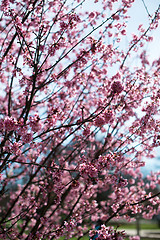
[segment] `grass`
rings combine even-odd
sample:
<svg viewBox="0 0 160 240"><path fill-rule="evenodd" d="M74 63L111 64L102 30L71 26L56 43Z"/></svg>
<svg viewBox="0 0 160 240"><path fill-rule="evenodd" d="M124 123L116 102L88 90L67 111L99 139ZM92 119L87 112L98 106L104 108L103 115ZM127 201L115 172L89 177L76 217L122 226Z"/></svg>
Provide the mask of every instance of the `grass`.
<svg viewBox="0 0 160 240"><path fill-rule="evenodd" d="M157 229L158 230L159 229L160 230L158 227L159 226L155 223L141 223L140 225L140 229L145 229L143 230L148 229ZM134 223L130 223L128 224L121 224L119 228L117 229L136 229L136 224Z"/></svg>
<svg viewBox="0 0 160 240"><path fill-rule="evenodd" d="M160 228L159 228L157 223L153 221L146 221L144 222L140 222L140 230L150 229L155 230L159 230L160 232ZM118 230L136 229L136 222L132 222L134 223L124 223L117 224L115 223L110 225L113 225L116 229L118 225ZM89 238L90 237L86 236L81 239L82 240L89 240ZM142 238L141 236L141 240L147 240L150 238L144 238L144 237ZM57 240L65 240L65 237L62 237ZM70 239L68 240L77 240L77 238L75 237ZM129 238L124 239L127 240L129 240Z"/></svg>

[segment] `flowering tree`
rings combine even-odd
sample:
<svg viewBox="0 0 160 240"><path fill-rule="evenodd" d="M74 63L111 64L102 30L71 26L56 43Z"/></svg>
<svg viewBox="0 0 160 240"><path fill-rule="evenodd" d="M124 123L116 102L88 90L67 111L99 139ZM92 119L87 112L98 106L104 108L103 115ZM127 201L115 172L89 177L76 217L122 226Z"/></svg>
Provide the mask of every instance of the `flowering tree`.
<svg viewBox="0 0 160 240"><path fill-rule="evenodd" d="M149 23L146 29L140 22L138 29L124 50L121 43L127 33L128 12L135 0L104 0L98 1L86 0L21 0L1 0L1 18L0 29L1 33L0 64L0 141L0 168L1 172L0 199L1 206L0 219L0 239L58 239L61 235L68 239L73 236L80 240L85 234L91 237L97 234L97 239L125 239L124 233L107 226L110 220L121 218L130 220L132 215L140 213L146 218L151 218L160 208L159 193L152 192L160 182L160 172L148 176L149 183L145 184L140 168L145 165L143 158L153 158L153 149L159 145L159 138L160 122L158 117L160 96L159 85L160 60L156 59L151 63L147 58L145 44L152 41L152 32L157 29L160 16L159 7L152 16L148 13ZM94 222L100 219L103 224L101 230L94 230ZM90 2L96 11L86 11L84 6ZM131 65L134 55L137 59L137 66ZM104 192L108 193L107 198L99 198Z"/></svg>

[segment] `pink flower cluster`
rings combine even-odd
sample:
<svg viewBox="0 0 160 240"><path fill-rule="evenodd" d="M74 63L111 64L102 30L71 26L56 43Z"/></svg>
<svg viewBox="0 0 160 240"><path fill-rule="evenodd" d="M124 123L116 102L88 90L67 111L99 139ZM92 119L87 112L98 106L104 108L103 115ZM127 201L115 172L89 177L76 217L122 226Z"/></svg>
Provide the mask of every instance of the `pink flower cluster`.
<svg viewBox="0 0 160 240"><path fill-rule="evenodd" d="M120 94L123 90L124 89L120 81L114 81L111 86L112 92L115 94Z"/></svg>
<svg viewBox="0 0 160 240"><path fill-rule="evenodd" d="M34 118L33 116L30 116L29 120L29 124L31 128L32 131L34 132L38 132L41 128L41 124L40 119L38 114L35 114Z"/></svg>
<svg viewBox="0 0 160 240"><path fill-rule="evenodd" d="M97 127L100 127L104 125L105 123L105 118L104 120L103 116L99 116L101 115L97 116L94 122Z"/></svg>
<svg viewBox="0 0 160 240"><path fill-rule="evenodd" d="M28 143L32 141L33 135L32 133L27 133L24 135L22 135L22 140L24 143Z"/></svg>
<svg viewBox="0 0 160 240"><path fill-rule="evenodd" d="M113 118L113 112L111 110L107 110L102 114L98 115L95 119L94 122L96 126L100 127L106 124L111 123L112 123L114 119Z"/></svg>
<svg viewBox="0 0 160 240"><path fill-rule="evenodd" d="M82 177L86 179L88 179L88 177L92 178L96 178L97 176L97 170L94 165L90 163L85 162L79 165L79 171Z"/></svg>
<svg viewBox="0 0 160 240"><path fill-rule="evenodd" d="M12 131L16 129L16 124L17 124L16 120L12 117L6 117L4 120L4 126L6 131ZM2 125L2 122L1 123Z"/></svg>
<svg viewBox="0 0 160 240"><path fill-rule="evenodd" d="M103 115L105 120L105 123L109 123L113 122L113 112L110 110L106 111L105 111Z"/></svg>

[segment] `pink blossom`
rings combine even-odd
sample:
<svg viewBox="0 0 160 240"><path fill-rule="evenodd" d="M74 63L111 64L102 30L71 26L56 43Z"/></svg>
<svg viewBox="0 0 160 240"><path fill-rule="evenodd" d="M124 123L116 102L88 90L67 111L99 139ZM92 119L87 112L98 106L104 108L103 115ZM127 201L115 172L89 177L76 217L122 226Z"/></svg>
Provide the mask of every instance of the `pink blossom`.
<svg viewBox="0 0 160 240"><path fill-rule="evenodd" d="M95 121L95 125L99 127L103 126L105 123L105 119L102 117L104 116L100 116L100 115L96 117L94 123Z"/></svg>
<svg viewBox="0 0 160 240"><path fill-rule="evenodd" d="M95 13L93 12L92 11L89 15L90 18L94 18L95 17Z"/></svg>
<svg viewBox="0 0 160 240"><path fill-rule="evenodd" d="M8 131L12 131L16 129L16 120L14 118L10 117L6 117L4 120L4 125L6 130Z"/></svg>
<svg viewBox="0 0 160 240"><path fill-rule="evenodd" d="M3 130L4 126L4 120L2 119L0 119L0 130Z"/></svg>
<svg viewBox="0 0 160 240"><path fill-rule="evenodd" d="M35 114L35 116L34 117L30 116L30 120L29 124L30 126L32 131L34 132L38 132L41 128L41 124L40 119L38 115L39 114Z"/></svg>
<svg viewBox="0 0 160 240"><path fill-rule="evenodd" d="M114 81L111 86L111 88L113 92L113 93L120 94L123 90L124 89L120 81Z"/></svg>
<svg viewBox="0 0 160 240"><path fill-rule="evenodd" d="M105 111L103 115L106 123L112 122L113 120L113 114L111 110L107 110L109 111Z"/></svg>
<svg viewBox="0 0 160 240"><path fill-rule="evenodd" d="M22 135L22 140L24 143L28 143L31 142L33 137L32 138L32 133L27 133L24 135Z"/></svg>
<svg viewBox="0 0 160 240"><path fill-rule="evenodd" d="M14 143L11 147L11 151L15 153L16 154L20 155L21 154L21 150L20 149L21 143L19 142L14 142Z"/></svg>
<svg viewBox="0 0 160 240"><path fill-rule="evenodd" d="M95 166L91 164L83 163L79 165L79 170L81 174L81 176L82 176L86 179L89 177L93 178L97 177L97 170Z"/></svg>

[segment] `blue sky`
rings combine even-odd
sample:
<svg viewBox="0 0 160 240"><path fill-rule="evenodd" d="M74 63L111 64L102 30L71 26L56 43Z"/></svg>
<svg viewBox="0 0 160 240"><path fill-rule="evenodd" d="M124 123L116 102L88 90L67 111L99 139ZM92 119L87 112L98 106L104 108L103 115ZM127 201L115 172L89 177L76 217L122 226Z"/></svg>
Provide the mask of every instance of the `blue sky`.
<svg viewBox="0 0 160 240"><path fill-rule="evenodd" d="M155 11L158 7L160 3L160 1L158 0L136 0L132 7L129 11L131 18L129 22L128 29L132 29L129 31L134 32L135 32L139 23L143 23L146 27L147 29L148 23L149 25L147 13L147 9L148 11L152 17ZM152 60L160 57L160 46L159 48L160 40L160 27L154 31L153 34L154 39L152 43L149 43L146 50L149 55L149 59ZM143 1L145 4L146 5L144 6ZM146 11L145 7L146 6L147 7Z"/></svg>

